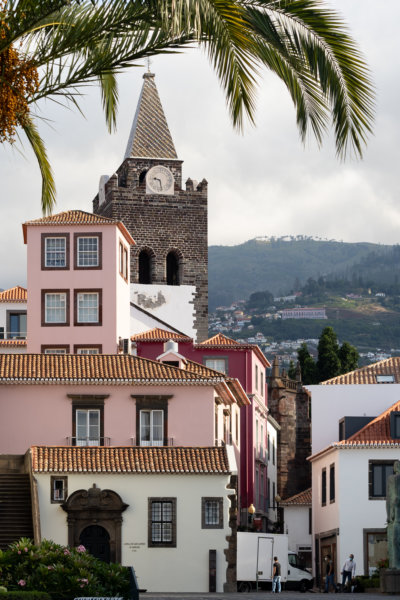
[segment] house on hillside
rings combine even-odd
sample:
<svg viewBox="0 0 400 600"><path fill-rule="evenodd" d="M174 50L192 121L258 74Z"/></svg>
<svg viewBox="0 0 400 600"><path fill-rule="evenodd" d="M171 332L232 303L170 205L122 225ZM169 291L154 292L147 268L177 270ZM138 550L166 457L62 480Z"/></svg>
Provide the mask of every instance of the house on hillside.
<svg viewBox="0 0 400 600"><path fill-rule="evenodd" d="M155 359L163 355L165 343L169 340L176 344L176 352L183 356L238 380L249 398L249 404L241 408L240 472L239 477L238 502L240 514L240 526L247 528L249 520L249 509L252 505L256 508L255 517L256 526L264 531L272 529L276 520L275 504L268 503L273 487L276 482L276 470L273 478L270 477L270 487L268 491L268 465L271 458L267 451L267 431L269 426L272 431L274 426L272 420L268 427L268 405L265 373L270 364L258 346L254 344L240 343L220 333L196 345L188 336L157 328L145 332L134 335L131 339L137 355ZM227 420L232 418L227 414ZM276 434L270 436L276 439Z"/></svg>
<svg viewBox="0 0 400 600"><path fill-rule="evenodd" d="M400 400L363 426L361 421L350 420L350 430L360 428L351 435L346 435L340 440L334 440L309 458L312 465L312 489L313 531L316 575L321 579L324 575L323 561L326 555L330 554L335 562L335 572L339 573L344 562L350 552L354 554L357 566L357 574L371 575L377 568L380 560L387 558L386 513L386 484L388 476L393 473L393 462L400 459ZM353 410L350 403L347 411ZM336 422L338 429L340 424Z"/></svg>

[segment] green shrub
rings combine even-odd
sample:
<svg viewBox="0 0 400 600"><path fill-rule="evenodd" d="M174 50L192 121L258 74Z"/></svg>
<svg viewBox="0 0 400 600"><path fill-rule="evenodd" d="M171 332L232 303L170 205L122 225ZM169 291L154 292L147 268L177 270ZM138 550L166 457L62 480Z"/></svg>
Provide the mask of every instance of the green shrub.
<svg viewBox="0 0 400 600"><path fill-rule="evenodd" d="M23 591L19 590L17 591L11 591L1 592L1 599L4 600L52 600L49 594L44 592L34 591Z"/></svg>
<svg viewBox="0 0 400 600"><path fill-rule="evenodd" d="M8 590L21 592L39 590L46 592L55 598L65 597L65 599L83 596L118 596L129 597L129 573L127 569L117 564L107 564L90 555L82 545L72 549L44 539L40 545L35 545L30 539L22 539L11 545L7 551L0 551L0 584L5 586ZM5 600L3 593L0 600Z"/></svg>

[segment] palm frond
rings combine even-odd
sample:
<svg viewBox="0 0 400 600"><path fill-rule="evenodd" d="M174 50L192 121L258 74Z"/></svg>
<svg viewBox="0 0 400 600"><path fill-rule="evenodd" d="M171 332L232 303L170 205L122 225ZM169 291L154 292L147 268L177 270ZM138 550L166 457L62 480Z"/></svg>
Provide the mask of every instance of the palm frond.
<svg viewBox="0 0 400 600"><path fill-rule="evenodd" d="M56 202L56 188L52 170L48 158L44 143L40 136L36 126L32 120L33 119L26 119L23 128L38 162L42 177L42 192L41 197L42 211L43 215L51 214Z"/></svg>

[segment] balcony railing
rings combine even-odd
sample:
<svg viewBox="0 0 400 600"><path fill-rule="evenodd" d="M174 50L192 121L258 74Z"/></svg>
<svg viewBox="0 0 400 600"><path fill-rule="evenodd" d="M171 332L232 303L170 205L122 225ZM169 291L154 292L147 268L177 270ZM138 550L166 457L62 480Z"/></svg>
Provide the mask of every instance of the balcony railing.
<svg viewBox="0 0 400 600"><path fill-rule="evenodd" d="M268 462L268 452L266 447L259 446L261 447L255 449L255 458L256 460L261 462L266 463Z"/></svg>
<svg viewBox="0 0 400 600"><path fill-rule="evenodd" d="M91 446L89 447L96 446L110 446L110 437L76 437L72 436L66 438L67 442L67 445L72 446Z"/></svg>
<svg viewBox="0 0 400 600"><path fill-rule="evenodd" d="M9 340L13 339L18 340L25 340L27 336L27 332L18 330L12 331L8 331L6 330L2 327L0 327L0 340Z"/></svg>
<svg viewBox="0 0 400 600"><path fill-rule="evenodd" d="M132 446L151 447L176 446L175 445L175 439L172 437L167 438L166 440L158 441L146 441L138 439L135 438L137 437L131 437L131 442Z"/></svg>

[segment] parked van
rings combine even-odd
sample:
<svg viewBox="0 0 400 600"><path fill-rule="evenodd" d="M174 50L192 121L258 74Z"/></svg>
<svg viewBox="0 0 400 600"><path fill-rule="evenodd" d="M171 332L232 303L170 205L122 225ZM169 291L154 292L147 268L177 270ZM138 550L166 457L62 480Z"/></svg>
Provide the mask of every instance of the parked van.
<svg viewBox="0 0 400 600"><path fill-rule="evenodd" d="M306 569L301 566L297 554L288 549L288 536L284 534L277 534L245 532L237 532L237 589L241 592L248 592L255 588L266 589L270 587L272 581L273 565L273 557L277 556L281 566L281 583L283 589L298 589L303 592L313 587L313 577Z"/></svg>

